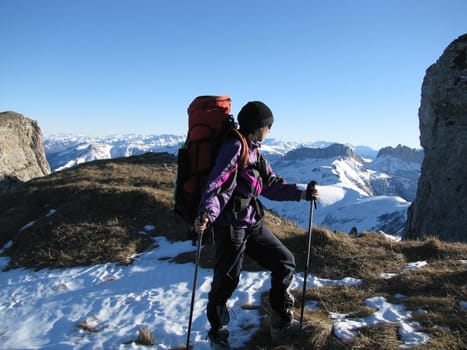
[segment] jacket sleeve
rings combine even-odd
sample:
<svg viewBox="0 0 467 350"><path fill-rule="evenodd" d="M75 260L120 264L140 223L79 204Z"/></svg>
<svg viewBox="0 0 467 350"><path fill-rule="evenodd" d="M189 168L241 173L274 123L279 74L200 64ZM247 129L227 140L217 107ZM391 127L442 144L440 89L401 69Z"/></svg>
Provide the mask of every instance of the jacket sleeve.
<svg viewBox="0 0 467 350"><path fill-rule="evenodd" d="M261 195L271 200L280 201L300 201L303 188L302 190L303 185L299 184L290 184L286 183L285 179L276 175L273 171L270 165L262 155L260 157L260 163L262 163L260 172L262 172L263 183L263 187Z"/></svg>
<svg viewBox="0 0 467 350"><path fill-rule="evenodd" d="M218 217L229 201L235 189L238 164L238 160L241 153L241 143L237 140L228 138L222 145L219 151L214 168L212 169L208 179L206 187L203 191L198 212L199 215L207 215L211 223L215 221Z"/></svg>

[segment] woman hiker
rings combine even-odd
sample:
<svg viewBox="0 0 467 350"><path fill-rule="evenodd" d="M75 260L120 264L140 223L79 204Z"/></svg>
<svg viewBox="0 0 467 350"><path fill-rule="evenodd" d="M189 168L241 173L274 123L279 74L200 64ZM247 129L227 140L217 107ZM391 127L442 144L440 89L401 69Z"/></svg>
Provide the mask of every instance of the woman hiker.
<svg viewBox="0 0 467 350"><path fill-rule="evenodd" d="M287 184L284 179L275 175L271 167L260 152L260 144L267 136L274 121L273 115L269 107L260 101L252 101L243 106L238 115L239 132L246 138L249 149L249 164L244 169L238 166L242 143L236 136L228 136L221 146L215 165L211 172L199 206L198 216L195 220L195 230L199 236L211 225L214 233L215 251L213 278L208 298L207 317L211 327L208 337L214 348L229 348L228 338L229 334L227 326L229 319L226 303L238 285L245 253L260 265L271 272L271 285L269 293L269 299L272 310L271 319L271 336L275 338L285 335L292 325L294 300L288 289L292 281L295 270L295 260L293 255L263 223L263 208L257 196L261 195L271 200L284 201L316 200L319 192L312 186L297 184Z"/></svg>

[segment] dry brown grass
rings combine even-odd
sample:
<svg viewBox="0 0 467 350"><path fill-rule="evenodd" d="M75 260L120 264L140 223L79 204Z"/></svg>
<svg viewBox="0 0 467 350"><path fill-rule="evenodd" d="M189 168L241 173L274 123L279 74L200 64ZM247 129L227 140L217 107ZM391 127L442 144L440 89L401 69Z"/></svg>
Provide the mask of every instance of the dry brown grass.
<svg viewBox="0 0 467 350"><path fill-rule="evenodd" d="M175 157L165 154L146 154L139 156L88 163L29 182L14 191L0 194L0 246L11 240L15 243L5 253L11 258L9 268L23 267L32 268L65 267L110 262L131 263L132 255L153 248L150 235L142 232L146 224L155 225L154 235L162 235L173 241L188 239L189 227L173 214L172 194L176 171ZM364 304L365 299L375 296L382 296L395 303L402 303L410 310L425 310L414 314L414 320L419 321L431 338L430 342L415 349L467 349L467 310L460 307L459 302L467 300L467 264L460 261L467 258L467 244L443 242L433 238L422 241L393 242L375 233L366 233L358 238L313 227L310 272L322 278L339 279L346 277L360 278L363 282L360 286L308 288L305 300L318 302L319 310L305 312L306 327L300 336L274 344L270 343L268 318L264 317L261 327L248 345L247 349L328 349L332 350L351 349L399 349L400 341L397 325L382 325L359 329L357 337L350 343L345 344L333 335L329 312L346 313L349 317L364 318L374 311ZM307 241L307 231L271 212L267 212L265 222L295 255L298 271L302 272L305 265ZM266 315L271 311L265 295L260 305L243 305L247 312L259 312ZM212 245L206 245L200 260L203 267L212 267ZM406 263L425 259L429 265L417 270L405 270ZM194 261L194 253L185 253L174 259L175 262ZM99 330L85 321L78 326L90 332ZM260 269L252 260L246 260L245 270ZM381 278L381 273L395 273L395 277L388 279ZM301 297L301 289L293 291L298 301ZM27 222L36 221L30 227L20 230ZM296 302L296 314L300 315L300 303ZM55 215L46 215L51 209L56 209ZM402 300L396 298L397 293L405 296Z"/></svg>
<svg viewBox="0 0 467 350"><path fill-rule="evenodd" d="M83 321L78 324L77 327L89 333L98 333L102 331L103 329L96 326L91 325L90 323L97 321L97 318L93 318L95 319L91 319L89 323L88 320Z"/></svg>
<svg viewBox="0 0 467 350"><path fill-rule="evenodd" d="M86 265L111 261L125 264L130 262L129 258L136 253L152 248L153 240L148 235L142 234L145 225L151 224L155 226L158 234L167 236L174 241L186 238L187 226L172 213L172 190L176 168L175 157L165 154L146 154L141 156L93 162L30 181L14 191L0 194L0 246L12 239L15 244L6 254L12 258L9 268L19 267L40 268ZM27 222L36 222L26 229L20 230ZM56 210L55 214L47 216L50 210Z"/></svg>
<svg viewBox="0 0 467 350"><path fill-rule="evenodd" d="M150 330L145 328L143 328L138 330L138 334L136 339L135 342L136 344L150 346L155 345L155 342L152 334Z"/></svg>
<svg viewBox="0 0 467 350"><path fill-rule="evenodd" d="M360 286L328 286L307 289L306 301L318 301L319 311L306 310L304 318L311 325L297 338L285 340L286 345L282 344L280 349L294 350L303 349L398 349L402 343L398 332L399 324L385 324L359 329L357 337L349 343L344 343L333 336L329 313L347 314L347 318L364 318L376 311L364 304L365 299L376 296L384 296L388 301L398 304L404 304L407 309L415 311L412 320L417 321L422 325L422 331L430 335L430 342L415 349L467 349L467 310L460 307L459 302L467 299L467 263L460 261L466 257L467 245L458 243L447 243L431 238L427 241L405 241L398 243L390 242L374 234L368 234L363 238L354 238L324 231L317 235L318 244L325 242L327 252L330 246L334 246L334 239L341 242L335 245L346 251L341 255L344 262L350 254L354 256L355 262L354 266L361 262L367 264L368 271L358 268L347 276L359 276L363 282ZM343 278L348 271L341 266L340 257L331 257L327 254L319 254L320 246L316 245L317 254L321 256L323 269L314 272L321 277ZM279 349L270 341L267 331L268 325L266 317L262 330L257 333L247 349ZM428 266L415 270L404 269L408 262L416 261L422 257L428 261ZM379 276L384 272L396 273L395 277L388 279ZM264 313L268 313L266 295L262 302ZM301 289L292 291L299 302L301 297ZM300 302L295 309L296 316L300 314ZM378 252L376 260L372 252ZM395 295L403 295L402 300ZM386 255L380 249L387 250ZM331 265L331 261L336 261L335 265ZM434 256L429 254L435 250Z"/></svg>

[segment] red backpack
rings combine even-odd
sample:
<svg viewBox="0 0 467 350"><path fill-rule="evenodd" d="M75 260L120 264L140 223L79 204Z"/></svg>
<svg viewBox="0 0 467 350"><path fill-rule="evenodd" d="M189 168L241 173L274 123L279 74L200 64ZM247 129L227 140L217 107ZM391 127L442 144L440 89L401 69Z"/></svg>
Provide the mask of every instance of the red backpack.
<svg viewBox="0 0 467 350"><path fill-rule="evenodd" d="M239 166L246 167L248 160L248 147L246 139L237 129L231 111L231 100L229 96L199 96L194 99L188 108L188 131L186 141L178 152L178 168L174 194L175 204L175 211L186 221L192 224L197 215L202 193L205 187L209 175L214 165L221 145L227 135L234 134L242 143L242 152L239 162Z"/></svg>

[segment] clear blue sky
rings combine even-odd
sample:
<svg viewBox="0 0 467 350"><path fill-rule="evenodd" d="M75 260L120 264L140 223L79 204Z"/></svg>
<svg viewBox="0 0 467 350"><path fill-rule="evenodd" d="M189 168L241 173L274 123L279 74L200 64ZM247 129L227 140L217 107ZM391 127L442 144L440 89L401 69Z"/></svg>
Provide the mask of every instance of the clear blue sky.
<svg viewBox="0 0 467 350"><path fill-rule="evenodd" d="M271 107L277 119L269 137L291 141L332 141L375 147L403 145L419 148L418 112L422 82L427 68L437 60L449 43L467 31L467 0L336 0L270 1L238 0L234 1L80 0L0 0L0 111L12 110L38 121L44 135L67 132L89 135L107 135L117 133L160 134L185 134L187 126L186 108L195 96L207 94L231 94L235 116L245 102L260 99Z"/></svg>

